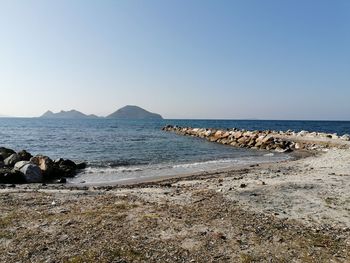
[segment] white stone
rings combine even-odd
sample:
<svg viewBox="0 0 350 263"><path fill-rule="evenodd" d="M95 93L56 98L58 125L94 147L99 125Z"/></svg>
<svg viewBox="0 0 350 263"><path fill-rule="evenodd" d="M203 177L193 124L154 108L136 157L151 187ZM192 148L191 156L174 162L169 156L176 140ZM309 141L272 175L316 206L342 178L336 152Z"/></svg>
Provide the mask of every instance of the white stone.
<svg viewBox="0 0 350 263"><path fill-rule="evenodd" d="M20 161L15 164L14 169L22 173L27 183L37 183L42 182L43 177L40 169L38 166L27 161Z"/></svg>

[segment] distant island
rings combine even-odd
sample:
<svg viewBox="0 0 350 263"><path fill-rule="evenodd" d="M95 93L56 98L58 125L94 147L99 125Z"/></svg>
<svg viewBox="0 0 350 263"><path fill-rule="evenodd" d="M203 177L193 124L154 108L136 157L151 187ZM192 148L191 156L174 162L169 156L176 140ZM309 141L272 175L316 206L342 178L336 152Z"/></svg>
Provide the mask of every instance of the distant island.
<svg viewBox="0 0 350 263"><path fill-rule="evenodd" d="M163 119L160 114L153 113L146 110L140 107L132 105L128 105L119 109L113 113L107 116L106 118L113 119ZM78 119L97 118L101 118L97 116L92 114L91 115L87 115L83 113L76 110L64 111L63 110L59 112L55 113L49 110L39 117L41 118L70 119Z"/></svg>
<svg viewBox="0 0 350 263"><path fill-rule="evenodd" d="M57 113L54 113L50 110L46 112L39 118L54 118L65 119L69 119L94 118L98 118L98 116L91 114L92 115L87 115L83 113L76 110L64 111L63 110Z"/></svg>
<svg viewBox="0 0 350 263"><path fill-rule="evenodd" d="M163 119L161 115L154 113L152 113L148 111L137 106L128 105L124 107L119 109L113 113L107 116L106 118L123 119Z"/></svg>

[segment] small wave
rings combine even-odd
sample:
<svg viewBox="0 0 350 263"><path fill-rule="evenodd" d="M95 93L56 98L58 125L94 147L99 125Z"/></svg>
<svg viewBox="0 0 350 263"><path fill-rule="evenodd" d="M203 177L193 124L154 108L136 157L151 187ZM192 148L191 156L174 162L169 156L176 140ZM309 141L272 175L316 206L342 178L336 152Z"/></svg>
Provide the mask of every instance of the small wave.
<svg viewBox="0 0 350 263"><path fill-rule="evenodd" d="M118 161L113 161L107 162L107 166L109 167L113 167L128 166L135 164L134 162L125 160L116 160Z"/></svg>
<svg viewBox="0 0 350 263"><path fill-rule="evenodd" d="M171 167L173 168L188 168L200 166L205 165L218 164L233 163L237 162L237 160L231 159L223 159L219 160L214 160L208 161L198 162L183 164L178 164Z"/></svg>
<svg viewBox="0 0 350 263"><path fill-rule="evenodd" d="M140 167L119 167L115 168L107 167L87 167L83 173L88 174L108 174L121 173L134 172L138 172L144 170Z"/></svg>

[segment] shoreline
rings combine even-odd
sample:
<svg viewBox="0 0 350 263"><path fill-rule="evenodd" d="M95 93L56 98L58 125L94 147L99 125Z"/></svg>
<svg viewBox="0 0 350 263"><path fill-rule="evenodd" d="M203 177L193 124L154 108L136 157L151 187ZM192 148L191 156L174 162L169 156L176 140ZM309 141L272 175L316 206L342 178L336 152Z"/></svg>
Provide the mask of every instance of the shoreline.
<svg viewBox="0 0 350 263"><path fill-rule="evenodd" d="M292 262L348 262L350 258L350 166L350 149L344 144L347 149L328 147L320 151L302 152L296 150L294 154L306 154L292 160L248 166L212 172L208 172L127 185L78 187L58 184L54 185L19 185L14 188L7 186L0 189L1 218L0 243L0 261L5 262L55 261L68 262L110 262L114 260L125 262L163 262L167 260L173 262Z"/></svg>
<svg viewBox="0 0 350 263"><path fill-rule="evenodd" d="M258 166L264 164L268 164L285 162L293 160L300 158L304 158L301 156L307 155L305 156L311 155L308 153L295 153L288 155L292 157L291 158L275 161L271 161L261 162L250 164L236 164L229 167L223 168L212 168L210 169L192 172L182 173L167 175L145 176L140 177L136 178L126 179L122 179L118 181L113 181L97 183L96 182L86 183L87 182L81 183L72 183L68 182L66 186L76 186L78 187L91 186L101 187L106 186L117 186L136 185L146 183L160 182L165 181L177 179L183 179L189 177L195 177L208 174L217 174L232 171L240 170L255 166Z"/></svg>

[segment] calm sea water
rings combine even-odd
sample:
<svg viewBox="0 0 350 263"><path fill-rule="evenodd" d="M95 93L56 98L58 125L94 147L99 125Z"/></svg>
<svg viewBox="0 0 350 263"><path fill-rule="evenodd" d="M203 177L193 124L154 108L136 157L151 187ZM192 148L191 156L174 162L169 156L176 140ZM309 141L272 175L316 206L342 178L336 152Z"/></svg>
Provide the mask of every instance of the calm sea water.
<svg viewBox="0 0 350 263"><path fill-rule="evenodd" d="M236 148L208 142L199 138L187 137L161 131L162 127L167 124L183 126L223 128L242 128L252 130L286 130L290 129L298 131L302 130L321 131L341 134L350 133L350 122L326 121L272 121L250 120L168 120L142 121L102 119L59 120L51 119L44 119L0 118L0 145L17 150L25 149L34 154L43 154L55 158L63 157L75 160L88 162L89 167L70 182L103 183L116 182L143 177L150 177L174 175L229 167L234 165L281 160L290 157L285 154L273 154L262 151Z"/></svg>

